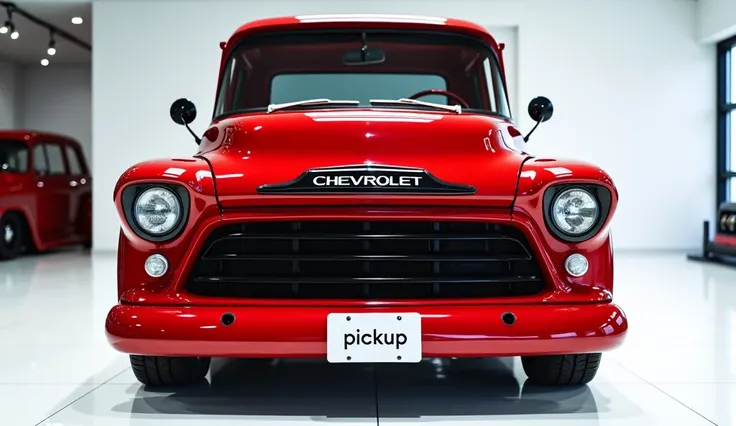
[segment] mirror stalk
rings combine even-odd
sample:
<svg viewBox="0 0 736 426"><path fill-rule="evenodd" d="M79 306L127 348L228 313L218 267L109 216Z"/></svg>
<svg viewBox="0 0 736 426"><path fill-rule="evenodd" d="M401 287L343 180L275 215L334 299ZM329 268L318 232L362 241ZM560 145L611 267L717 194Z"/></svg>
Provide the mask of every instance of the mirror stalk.
<svg viewBox="0 0 736 426"><path fill-rule="evenodd" d="M524 135L524 142L528 142L528 141L530 137L534 132L537 128L541 122L542 121L537 121L533 127L530 131L525 137Z"/></svg>
<svg viewBox="0 0 736 426"><path fill-rule="evenodd" d="M197 144L201 144L201 138L198 137L194 131L190 128L189 124L184 123L186 128L192 136Z"/></svg>

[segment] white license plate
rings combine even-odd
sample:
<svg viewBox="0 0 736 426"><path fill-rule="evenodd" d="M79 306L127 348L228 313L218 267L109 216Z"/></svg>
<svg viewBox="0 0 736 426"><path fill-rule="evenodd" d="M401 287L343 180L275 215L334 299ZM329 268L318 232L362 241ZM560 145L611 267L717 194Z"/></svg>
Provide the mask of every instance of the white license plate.
<svg viewBox="0 0 736 426"><path fill-rule="evenodd" d="M327 358L329 363L413 363L420 362L422 357L421 328L421 317L419 313L330 313L327 318Z"/></svg>

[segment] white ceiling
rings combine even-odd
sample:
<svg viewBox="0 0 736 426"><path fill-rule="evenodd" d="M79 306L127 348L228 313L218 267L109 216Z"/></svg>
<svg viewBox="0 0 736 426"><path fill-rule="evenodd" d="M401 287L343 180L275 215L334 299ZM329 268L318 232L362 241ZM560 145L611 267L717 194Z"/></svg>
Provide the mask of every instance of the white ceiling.
<svg viewBox="0 0 736 426"><path fill-rule="evenodd" d="M18 39L12 40L8 34L0 35L0 60L28 64L40 64L40 60L45 57L49 58L52 66L55 63L91 63L91 52L56 35L56 45L57 53L53 56L48 56L46 52L49 41L49 33L47 29L39 26L16 13L13 17L13 21L20 35ZM27 12L69 33L86 42L91 44L91 3L87 1L15 1L16 5ZM84 23L80 25L71 24L71 18L76 16L83 17ZM6 19L6 14L4 9L0 9L0 26Z"/></svg>

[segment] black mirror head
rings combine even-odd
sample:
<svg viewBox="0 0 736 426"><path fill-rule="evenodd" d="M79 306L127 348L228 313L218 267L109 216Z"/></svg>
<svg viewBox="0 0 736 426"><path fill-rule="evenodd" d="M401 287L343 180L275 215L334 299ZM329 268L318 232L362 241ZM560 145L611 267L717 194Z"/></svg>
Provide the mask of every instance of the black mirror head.
<svg viewBox="0 0 736 426"><path fill-rule="evenodd" d="M548 121L552 117L554 110L552 102L547 98L543 96L539 96L531 100L528 107L528 113L533 120L538 123Z"/></svg>
<svg viewBox="0 0 736 426"><path fill-rule="evenodd" d="M184 98L180 98L172 103L170 110L171 119L176 123L180 125L187 125L193 122L196 118L197 113L194 103L189 100Z"/></svg>

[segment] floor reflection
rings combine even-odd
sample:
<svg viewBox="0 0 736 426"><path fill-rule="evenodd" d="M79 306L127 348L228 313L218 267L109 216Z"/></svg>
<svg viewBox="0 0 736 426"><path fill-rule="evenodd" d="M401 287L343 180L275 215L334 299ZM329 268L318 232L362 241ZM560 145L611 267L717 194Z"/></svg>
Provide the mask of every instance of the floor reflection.
<svg viewBox="0 0 736 426"><path fill-rule="evenodd" d="M482 416L578 413L596 417L598 403L587 386L560 389L534 386L517 380L510 359L446 360L427 360L417 364L393 365L336 365L318 361L292 361L272 363L242 359L214 360L211 379L191 388L174 390L139 388L131 405L123 404L114 410L136 414L179 414L324 417L347 418L416 418L430 416Z"/></svg>

